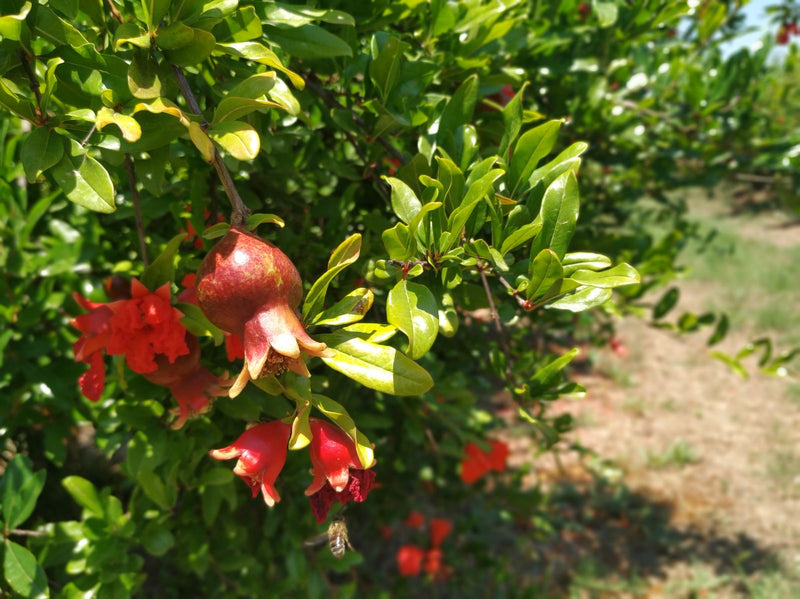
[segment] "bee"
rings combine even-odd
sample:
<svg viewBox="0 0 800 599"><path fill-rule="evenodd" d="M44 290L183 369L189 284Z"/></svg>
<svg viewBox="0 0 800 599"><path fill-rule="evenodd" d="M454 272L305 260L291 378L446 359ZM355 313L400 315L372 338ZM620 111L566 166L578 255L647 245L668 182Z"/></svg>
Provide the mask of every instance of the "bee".
<svg viewBox="0 0 800 599"><path fill-rule="evenodd" d="M340 560L345 554L347 549L354 550L354 548L350 542L346 522L343 516L340 514L333 518L326 532L320 534L304 542L305 547L314 547L327 541L332 555Z"/></svg>

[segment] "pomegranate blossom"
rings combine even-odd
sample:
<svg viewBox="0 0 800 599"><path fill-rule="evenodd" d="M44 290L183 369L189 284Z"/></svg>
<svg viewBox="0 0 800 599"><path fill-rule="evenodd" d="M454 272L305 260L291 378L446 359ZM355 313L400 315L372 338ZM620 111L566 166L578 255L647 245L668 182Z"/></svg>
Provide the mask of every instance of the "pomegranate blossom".
<svg viewBox="0 0 800 599"><path fill-rule="evenodd" d="M208 253L197 272L195 287L199 306L210 321L228 333L236 334L243 341L245 360L243 369L229 391L229 397L236 397L250 380L269 375L278 375L290 370L302 376L310 376L300 352L313 356L325 356L326 344L315 341L307 335L296 311L302 298L302 284L298 271L288 257L274 245L241 228L232 228Z"/></svg>

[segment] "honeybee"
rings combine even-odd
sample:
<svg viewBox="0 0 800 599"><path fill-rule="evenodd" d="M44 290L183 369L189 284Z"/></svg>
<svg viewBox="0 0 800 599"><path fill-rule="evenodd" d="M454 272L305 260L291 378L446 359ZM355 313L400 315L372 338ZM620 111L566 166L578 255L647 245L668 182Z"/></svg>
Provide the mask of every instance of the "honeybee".
<svg viewBox="0 0 800 599"><path fill-rule="evenodd" d="M332 555L340 560L345 554L347 549L354 550L354 548L350 542L346 522L342 515L338 514L332 520L326 532L320 534L304 542L305 547L314 547L327 541Z"/></svg>

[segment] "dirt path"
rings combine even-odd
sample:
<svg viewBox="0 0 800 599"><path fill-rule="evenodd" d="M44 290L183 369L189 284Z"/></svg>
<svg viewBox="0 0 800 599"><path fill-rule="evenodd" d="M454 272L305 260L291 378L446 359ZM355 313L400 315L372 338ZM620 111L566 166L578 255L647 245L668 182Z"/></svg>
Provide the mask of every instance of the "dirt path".
<svg viewBox="0 0 800 599"><path fill-rule="evenodd" d="M573 437L621 470L621 483L633 501L617 504L618 511L596 520L595 538L609 532L609 526L617 528L605 551L614 553L614 542L630 554L606 563L612 573L642 577L642 584L596 593L583 590L576 596L717 597L753 596L778 599L800 597L800 384L757 374L745 382L731 373L724 365L711 357L705 343L707 333L682 336L653 328L639 319L629 318L619 322L618 335L628 352L622 357L605 348L594 355L595 373L577 378L589 390L586 398L566 406L579 423ZM701 282L681 282L681 309L700 309L709 287ZM736 352L748 338L740 334L726 341L721 349ZM790 240L785 233L778 237L781 247L800 244L800 231L795 229ZM661 512L657 527L649 514L642 519L642 509ZM757 225L749 221L742 238L752 234ZM641 559L650 549L657 566Z"/></svg>

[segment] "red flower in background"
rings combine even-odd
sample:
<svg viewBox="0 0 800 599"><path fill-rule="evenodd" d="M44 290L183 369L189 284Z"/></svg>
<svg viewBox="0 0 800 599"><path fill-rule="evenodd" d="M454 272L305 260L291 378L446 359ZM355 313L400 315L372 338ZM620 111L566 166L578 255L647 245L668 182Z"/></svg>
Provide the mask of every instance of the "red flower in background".
<svg viewBox="0 0 800 599"><path fill-rule="evenodd" d="M239 458L233 472L244 480L251 488L253 498L260 491L266 504L271 507L281 499L273 484L283 467L286 459L288 441L291 433L291 426L277 420L255 426L245 431L233 444L221 449L212 450L208 453L216 459L223 460Z"/></svg>
<svg viewBox="0 0 800 599"><path fill-rule="evenodd" d="M89 312L76 317L70 321L73 326L83 333L73 346L75 360L90 364L90 369L79 377L79 383L82 393L90 400L97 401L102 394L105 384L105 368L102 355L111 336L111 327L110 323L113 313L107 304L92 302L75 292L72 296L78 304Z"/></svg>
<svg viewBox="0 0 800 599"><path fill-rule="evenodd" d="M313 435L309 449L312 466L313 481L305 491L310 500L313 514L321 524L326 518L331 505L335 500L343 504L351 500L361 502L365 500L374 481L375 473L371 470L364 469L357 454L355 443L343 430L332 424L316 419L310 419L310 428Z"/></svg>
<svg viewBox="0 0 800 599"><path fill-rule="evenodd" d="M491 470L501 472L506 469L506 463L509 453L508 447L504 442L495 440L489 441L490 449L488 452L483 451L476 443L470 442L465 447L465 457L461 463L461 477L464 482L468 484L472 484Z"/></svg>
<svg viewBox="0 0 800 599"><path fill-rule="evenodd" d="M421 572L423 560L425 556L425 552L422 548L415 545L410 544L401 546L396 553L396 558L398 570L402 576L411 577L417 576Z"/></svg>
<svg viewBox="0 0 800 599"><path fill-rule="evenodd" d="M190 353L185 340L186 330L180 320L184 314L171 306L169 284L165 283L153 293L137 280L131 279L131 299L114 302L107 306L114 312L110 320L111 334L106 347L107 353L111 355L124 355L129 366L134 372L141 373L154 372L158 367L155 360L157 354L163 354L172 364L177 357Z"/></svg>
<svg viewBox="0 0 800 599"><path fill-rule="evenodd" d="M411 528L423 528L425 520L424 515L418 512L410 512L405 521L404 520L404 525Z"/></svg>
<svg viewBox="0 0 800 599"><path fill-rule="evenodd" d="M444 540L450 533L452 531L453 525L450 520L442 518L435 518L431 520L430 530L432 547L436 548L440 547Z"/></svg>

